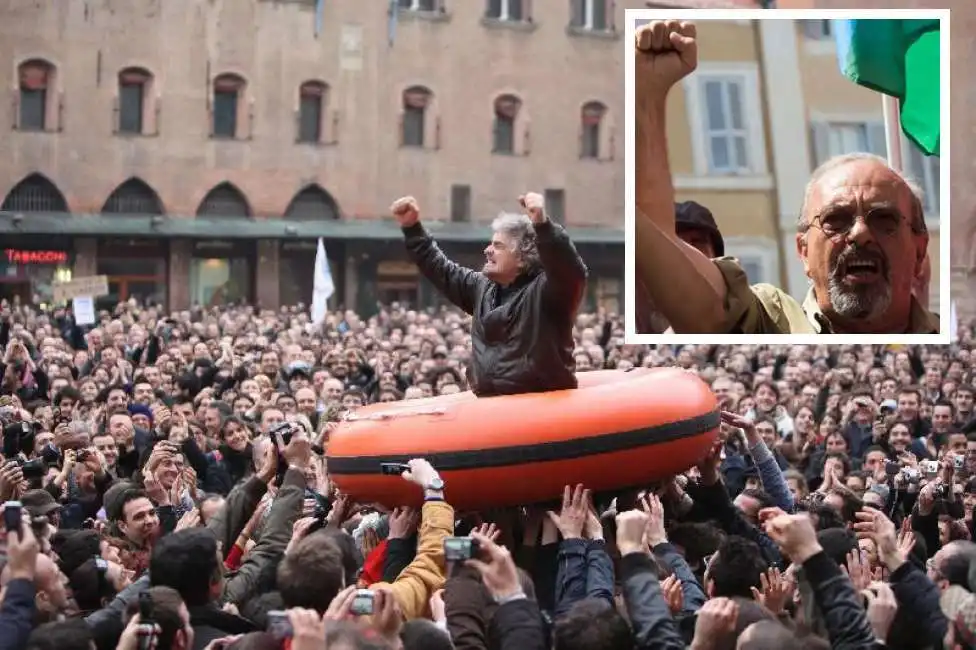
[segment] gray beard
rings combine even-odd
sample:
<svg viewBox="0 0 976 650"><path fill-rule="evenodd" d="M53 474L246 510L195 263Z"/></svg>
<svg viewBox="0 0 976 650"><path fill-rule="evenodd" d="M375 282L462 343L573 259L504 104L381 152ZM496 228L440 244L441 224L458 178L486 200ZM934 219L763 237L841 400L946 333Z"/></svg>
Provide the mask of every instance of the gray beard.
<svg viewBox="0 0 976 650"><path fill-rule="evenodd" d="M885 281L881 287L869 286L846 287L841 279L831 276L828 286L828 291L830 302L835 313L842 317L850 319L872 319L882 316L890 306L892 295L891 285Z"/></svg>

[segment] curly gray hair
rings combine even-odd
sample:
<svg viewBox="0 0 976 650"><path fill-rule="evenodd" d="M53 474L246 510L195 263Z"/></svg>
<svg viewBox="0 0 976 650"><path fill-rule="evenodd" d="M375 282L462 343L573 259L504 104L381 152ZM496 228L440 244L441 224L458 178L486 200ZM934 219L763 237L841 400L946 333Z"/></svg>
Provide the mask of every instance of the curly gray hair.
<svg viewBox="0 0 976 650"><path fill-rule="evenodd" d="M517 255L521 262L523 271L528 271L542 266L538 251L534 225L529 217L523 214L511 213L500 213L491 226L494 233L502 234L512 241L512 249Z"/></svg>
<svg viewBox="0 0 976 650"><path fill-rule="evenodd" d="M835 156L827 160L814 170L805 188L803 202L798 220L798 232L803 235L810 229L811 224L807 217L811 197L815 186L828 172L847 164L862 161L868 161L875 162L889 169L901 179L912 193L913 199L912 212L910 216L910 226L914 234L923 234L927 231L923 212L924 194L919 184L892 167L885 158L871 153L857 152Z"/></svg>

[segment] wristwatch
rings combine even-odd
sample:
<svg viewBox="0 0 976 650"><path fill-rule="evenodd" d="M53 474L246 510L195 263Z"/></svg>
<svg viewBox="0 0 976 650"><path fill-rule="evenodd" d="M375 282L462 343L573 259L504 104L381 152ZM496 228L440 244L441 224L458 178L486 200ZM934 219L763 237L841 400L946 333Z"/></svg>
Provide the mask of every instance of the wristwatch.
<svg viewBox="0 0 976 650"><path fill-rule="evenodd" d="M425 501L443 501L443 493L445 482L438 476L432 479L425 488Z"/></svg>

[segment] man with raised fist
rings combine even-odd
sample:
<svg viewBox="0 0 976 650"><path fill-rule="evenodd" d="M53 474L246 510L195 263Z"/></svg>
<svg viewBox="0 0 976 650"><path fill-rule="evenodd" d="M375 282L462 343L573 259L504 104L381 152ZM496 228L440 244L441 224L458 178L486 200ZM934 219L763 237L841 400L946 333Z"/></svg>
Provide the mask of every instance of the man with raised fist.
<svg viewBox="0 0 976 650"><path fill-rule="evenodd" d="M635 76L635 240L636 284L644 286L648 297L678 333L786 334L791 333L926 334L939 332L938 317L925 309L926 291L917 287L926 279L928 236L919 191L884 159L869 153L850 153L829 159L813 172L802 200L796 236L796 252L812 285L802 304L782 289L768 284L751 284L740 262L732 257L710 257L677 236L673 187L666 140L666 101L671 87L696 69L698 61L697 31L692 23L677 21L653 21L637 28L633 52Z"/></svg>
<svg viewBox="0 0 976 650"><path fill-rule="evenodd" d="M464 267L448 259L421 224L417 201L411 196L394 201L391 211L403 230L408 252L424 276L451 302L472 316L472 356L468 374L471 387L477 396L487 396L551 391L578 387L575 375L573 323L585 289L587 269L565 230L545 214L543 196L529 192L519 198L523 214L502 214L492 223L493 237L484 251L486 261L480 272Z"/></svg>

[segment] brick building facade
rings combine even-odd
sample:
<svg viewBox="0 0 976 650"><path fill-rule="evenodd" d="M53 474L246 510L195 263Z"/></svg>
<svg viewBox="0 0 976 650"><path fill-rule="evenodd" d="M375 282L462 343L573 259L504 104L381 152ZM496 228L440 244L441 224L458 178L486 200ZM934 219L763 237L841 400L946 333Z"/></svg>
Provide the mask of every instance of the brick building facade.
<svg viewBox="0 0 976 650"><path fill-rule="evenodd" d="M390 201L412 193L450 253L476 263L488 234L487 222L502 209L515 210L517 195L530 189L546 193L553 214L570 226L592 269L590 302L622 296L622 86L619 73L624 9L646 3L593 0L574 2L400 0L394 27L385 2L324 2L320 18L312 0L85 0L53 3L0 3L0 83L9 100L0 102L0 157L0 230L9 270L4 290L39 293L52 277L110 275L112 297L152 296L178 309L195 302L248 299L270 306L309 299L316 237L326 238L340 302L366 309L377 300L428 298L403 254L398 231L385 216ZM59 264L10 270L15 259L65 259Z"/></svg>

